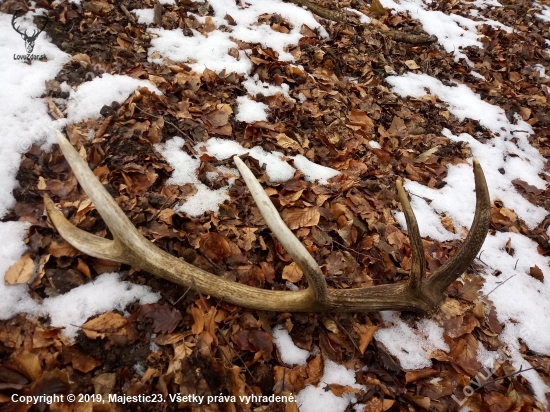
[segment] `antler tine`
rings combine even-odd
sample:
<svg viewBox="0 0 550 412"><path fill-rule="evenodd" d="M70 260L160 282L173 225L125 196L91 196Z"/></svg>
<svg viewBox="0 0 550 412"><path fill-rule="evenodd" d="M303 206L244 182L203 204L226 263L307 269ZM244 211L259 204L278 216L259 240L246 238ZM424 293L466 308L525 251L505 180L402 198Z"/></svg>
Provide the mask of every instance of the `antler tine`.
<svg viewBox="0 0 550 412"><path fill-rule="evenodd" d="M409 201L406 193L400 180L397 178L396 185L399 199L405 216L412 256L412 265L408 283L411 289L416 290L420 290L422 279L425 273L426 260L425 259L425 254L416 218Z"/></svg>
<svg viewBox="0 0 550 412"><path fill-rule="evenodd" d="M286 225L281 218L278 212L264 190L250 170L237 155L233 159L240 173L256 203L267 225L273 233L303 272L306 277L308 284L313 290L316 301L323 303L327 301L327 287L325 278L318 265L307 250Z"/></svg>
<svg viewBox="0 0 550 412"><path fill-rule="evenodd" d="M443 265L436 270L428 279L424 281L425 289L434 295L443 293L456 278L462 274L469 266L480 250L483 244L488 232L490 224L490 210L491 208L489 192L483 171L477 159L473 158L473 167L475 179L476 195L476 206L474 218L471 228L468 235L463 243L451 258Z"/></svg>

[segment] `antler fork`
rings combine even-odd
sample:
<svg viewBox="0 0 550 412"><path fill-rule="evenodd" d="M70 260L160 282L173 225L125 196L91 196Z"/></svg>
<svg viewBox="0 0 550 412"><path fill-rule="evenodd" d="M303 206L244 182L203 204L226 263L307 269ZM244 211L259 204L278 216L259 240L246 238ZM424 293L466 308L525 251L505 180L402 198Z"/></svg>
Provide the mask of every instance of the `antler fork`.
<svg viewBox="0 0 550 412"><path fill-rule="evenodd" d="M308 288L297 291L278 291L255 288L222 278L198 268L160 249L141 235L89 168L86 163L63 135L57 132L60 148L79 182L92 201L113 235L113 240L104 239L88 233L72 225L56 207L48 196L44 195L45 207L48 215L61 236L77 249L91 256L115 261L131 265L178 284L188 287L192 285L205 294L213 296L239 306L270 311L309 312L331 311L342 312L393 310L408 310L420 312L428 312L439 304L447 287L466 270L479 251L488 232L490 215L490 198L483 171L477 160L473 160L476 189L476 210L473 223L467 238L455 254L428 278L424 278L425 270L425 256L415 216L401 183L397 181L398 196L406 218L412 251L412 267L409 279L401 283L380 285L366 288L345 289L329 289L320 268L306 249L283 222L271 201L248 167L236 155L233 159L259 208L268 226L304 273L308 282Z"/></svg>

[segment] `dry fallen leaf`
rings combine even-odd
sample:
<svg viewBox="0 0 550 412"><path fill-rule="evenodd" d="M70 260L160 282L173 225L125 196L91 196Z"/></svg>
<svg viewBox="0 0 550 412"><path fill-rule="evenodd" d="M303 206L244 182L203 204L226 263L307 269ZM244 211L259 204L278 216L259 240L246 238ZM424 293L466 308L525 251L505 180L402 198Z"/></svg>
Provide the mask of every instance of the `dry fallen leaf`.
<svg viewBox="0 0 550 412"><path fill-rule="evenodd" d="M529 275L538 280L541 282L544 282L544 276L542 271L536 264L534 267L530 267Z"/></svg>
<svg viewBox="0 0 550 412"><path fill-rule="evenodd" d="M41 377L42 373L42 369L38 355L35 353L27 351L24 351L17 354L14 359L18 365L20 371L21 371L31 379L31 381L36 381Z"/></svg>
<svg viewBox="0 0 550 412"><path fill-rule="evenodd" d="M58 258L61 257L73 257L79 254L80 252L67 242L63 240L59 242L52 242L49 248L49 253L53 256Z"/></svg>
<svg viewBox="0 0 550 412"><path fill-rule="evenodd" d="M385 8L382 5L379 0L372 0L370 8L371 11L380 15L384 15L386 12Z"/></svg>
<svg viewBox="0 0 550 412"><path fill-rule="evenodd" d="M288 227L292 230L304 227L316 226L319 222L320 217L320 213L318 207L307 207L305 208L290 208L284 209L281 215L283 220Z"/></svg>
<svg viewBox="0 0 550 412"><path fill-rule="evenodd" d="M420 68L414 60L407 60L406 62L405 60L405 64L409 69L413 70L420 69Z"/></svg>
<svg viewBox="0 0 550 412"><path fill-rule="evenodd" d="M5 274L4 280L6 285L13 284L19 284L26 283L30 279L34 272L35 267L33 259L30 256L30 254L24 254L19 260L9 267Z"/></svg>
<svg viewBox="0 0 550 412"><path fill-rule="evenodd" d="M126 323L126 319L122 315L112 312L108 312L88 321L81 326L85 334L91 339L104 338L107 333L114 333L124 326Z"/></svg>
<svg viewBox="0 0 550 412"><path fill-rule="evenodd" d="M302 270L301 270L295 262L293 262L284 267L282 274L282 278L291 282L294 283L298 281L302 278L303 274Z"/></svg>

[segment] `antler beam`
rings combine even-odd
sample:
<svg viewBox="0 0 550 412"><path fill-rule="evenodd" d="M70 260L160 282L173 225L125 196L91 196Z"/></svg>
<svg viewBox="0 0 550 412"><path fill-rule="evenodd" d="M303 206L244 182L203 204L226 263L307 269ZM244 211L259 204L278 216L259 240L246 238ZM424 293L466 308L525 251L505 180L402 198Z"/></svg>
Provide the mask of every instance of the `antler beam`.
<svg viewBox="0 0 550 412"><path fill-rule="evenodd" d="M300 291L276 291L255 288L222 278L198 268L160 249L141 235L89 168L86 163L63 135L57 132L60 148L82 187L92 201L113 235L113 240L104 239L90 234L72 225L56 207L48 196L44 195L45 208L49 217L61 236L77 249L91 256L121 262L141 269L172 282L188 287L193 286L203 293L243 307L270 311L309 312L331 311L338 312L393 310L408 310L420 312L428 312L439 304L447 287L466 270L479 251L488 232L490 215L490 198L483 171L477 160L473 160L476 189L476 212L470 232L465 241L452 258L425 280L425 257L417 222L405 192L399 180L397 184L398 195L406 218L412 251L412 270L408 281L365 288L347 289L328 289L324 276L314 259L284 223L267 195L248 167L237 156L233 158L268 226L304 273L308 282L308 288Z"/></svg>

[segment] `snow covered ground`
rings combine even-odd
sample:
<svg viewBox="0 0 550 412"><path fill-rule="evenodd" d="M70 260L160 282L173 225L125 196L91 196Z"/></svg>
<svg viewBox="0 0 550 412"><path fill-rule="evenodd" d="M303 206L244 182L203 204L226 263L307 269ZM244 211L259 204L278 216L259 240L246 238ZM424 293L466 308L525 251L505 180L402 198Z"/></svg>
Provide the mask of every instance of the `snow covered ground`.
<svg viewBox="0 0 550 412"><path fill-rule="evenodd" d="M70 94L66 119L52 120L48 114L46 99L39 98L45 91L45 81L53 79L71 57L52 44L44 33L37 39L34 54L45 54L48 61L34 61L29 65L10 57L23 52L23 42L11 26L11 15L0 14L0 158L0 219L16 204L12 194L21 156L35 143L47 148L55 142L53 131L86 118L98 118L101 107L114 101L123 102L137 87L145 86L160 94L154 85L125 76L106 74L83 84L74 90L65 85ZM386 78L389 87L400 96L419 97L428 94L437 95L459 119L472 118L494 133L490 144L483 144L466 133L455 137L448 129L441 132L452 140L467 142L484 169L492 199L499 199L531 228L538 225L548 212L528 202L515 189L511 181L518 178L539 189L546 189L546 182L538 176L543 174L544 158L528 143L533 128L518 117L512 125L501 108L486 103L465 85L447 86L426 74L408 74ZM194 60L189 65L199 73L204 69L249 74L253 64L242 50L238 59L227 54L227 50L235 46L234 39L262 43L278 52L281 60L293 63L293 56L284 50L286 46L298 43L302 24L319 29L323 36L329 36L309 11L279 0L246 0L250 7L240 8L225 0L211 0L216 25L223 24L226 12L237 22L231 33L215 31L206 38L197 31L190 38L175 30L149 29L157 35L148 51L151 61L161 63L164 57L177 61ZM499 321L507 325L500 337L517 369L531 367L520 355L518 337L539 354L550 355L550 334L546 333L550 314L550 271L547 260L537 252L537 243L522 235L515 233L498 233L488 237L482 249L486 274L500 269L501 277L487 276L482 293L491 293ZM6 319L22 312L38 316L50 316L52 326L65 328L66 336L74 337L78 328L90 317L114 309L122 310L130 302L150 303L159 299L159 295L144 287L119 280L118 274L104 274L94 281L57 298L47 298L40 304L32 299L27 284L7 286L0 280L0 319ZM422 236L442 241L458 238L441 226L439 216L442 212L464 227L470 227L475 201L470 166L449 166L446 186L438 191L411 181L406 182L406 189L418 195L412 198ZM380 0L385 7L408 12L422 23L426 32L436 35L445 50L455 52L456 59L465 57L461 49L467 46L481 47L477 26L484 22L509 31L502 24L480 17L474 12L471 19L452 14L430 11L422 0ZM393 325L378 331L375 338L384 344L406 370L431 366L429 355L432 348L448 349L442 339L442 329L427 318L413 327L399 319L398 314L384 313L383 320ZM181 211L196 217L208 210L217 210L217 204L227 198L227 187L213 191L199 182L194 172L200 163L181 150L182 138L177 136L156 148L174 168L172 184L195 183L199 189L197 195L181 206ZM323 382L355 385L354 373L326 360L324 375L318 387L307 387L297 396L301 411L344 411L354 397L339 398L323 389ZM267 165L267 173L274 182L292 178L294 169L280 159L281 153L268 153L259 148L245 149L230 140L213 138L203 144L209 154L223 160L232 154L246 152ZM26 222L0 222L0 237L4 241L0 253L0 276L25 253ZM285 93L289 87L263 84L251 76L244 82L250 98L241 99L240 122L266 121L266 106L253 100L257 94ZM295 25L288 35L265 29L265 25L253 25L260 14L277 12ZM304 363L308 354L293 353L296 349L284 331L278 331L275 339L282 359L289 364ZM296 156L295 163L307 176L325 181L338 172ZM535 371L522 374L529 380L538 399L541 403L549 390ZM153 19L153 9L133 10L140 22L150 24ZM504 355L480 350L477 357L484 365ZM545 279L542 283L528 276L529 268L535 265L541 269ZM478 0L472 4L480 8L501 6L496 0ZM511 238L519 260L505 253L505 244ZM549 8L540 4L540 19L549 19ZM454 201L452 193L461 193L461 202ZM396 213L399 222L404 225L404 215ZM428 205L421 197L433 199ZM201 23L207 17L195 16Z"/></svg>

